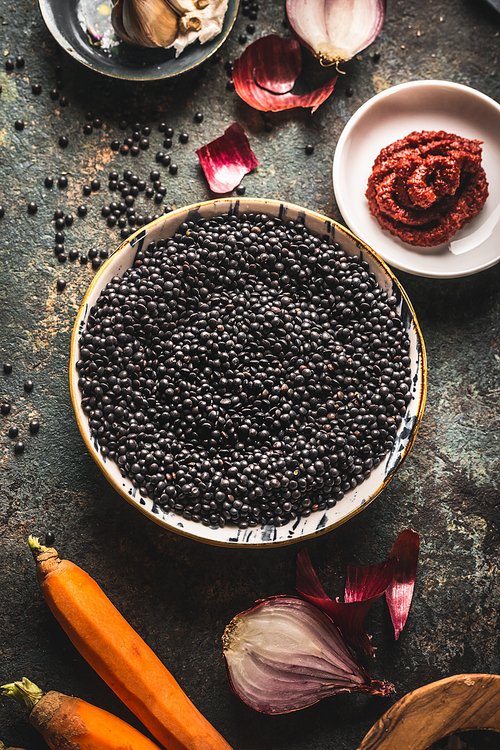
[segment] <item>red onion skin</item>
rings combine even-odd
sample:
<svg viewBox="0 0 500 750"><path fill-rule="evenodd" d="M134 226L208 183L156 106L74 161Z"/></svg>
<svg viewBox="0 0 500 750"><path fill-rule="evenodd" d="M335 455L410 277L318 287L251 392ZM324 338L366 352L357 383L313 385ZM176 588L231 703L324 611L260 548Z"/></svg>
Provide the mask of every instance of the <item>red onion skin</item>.
<svg viewBox="0 0 500 750"><path fill-rule="evenodd" d="M307 40L303 38L299 30L300 26L301 11L305 13L308 5L309 7L308 12L315 13L315 7L319 3L315 0L286 0L286 11L289 24L295 36L302 46L309 50L320 62L324 66L337 65L343 62L347 62L360 52L373 43L381 31L385 18L387 6L387 0L367 0L366 5L376 7L376 20L370 34L366 38L362 45L358 47L346 58L340 57L332 59L328 59L321 55ZM336 0L323 0L323 6L335 5Z"/></svg>
<svg viewBox="0 0 500 750"><path fill-rule="evenodd" d="M198 149L197 154L211 190L216 193L226 193L231 191L240 184L242 178L259 164L250 147L249 142L240 124L236 122L226 129L223 135Z"/></svg>
<svg viewBox="0 0 500 750"><path fill-rule="evenodd" d="M299 43L293 39L283 39L277 35L271 34L254 41L245 49L241 56L234 61L232 74L236 92L248 105L260 111L279 111L296 107L311 108L311 114L329 97L333 90L337 77L332 78L327 84L309 94L299 95L292 94L291 90L302 68L302 55Z"/></svg>

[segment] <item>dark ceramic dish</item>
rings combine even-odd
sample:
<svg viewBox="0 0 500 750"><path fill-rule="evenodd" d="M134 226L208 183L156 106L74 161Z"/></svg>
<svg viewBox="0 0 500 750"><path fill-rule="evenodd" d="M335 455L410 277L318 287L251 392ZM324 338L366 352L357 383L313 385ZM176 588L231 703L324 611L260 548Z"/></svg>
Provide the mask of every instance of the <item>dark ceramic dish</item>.
<svg viewBox="0 0 500 750"><path fill-rule="evenodd" d="M40 9L44 20L51 34L66 52L83 64L105 75L117 78L141 81L169 78L183 73L203 63L220 47L227 37L235 21L240 0L229 0L221 33L212 40L201 45L197 42L190 45L176 58L174 49L155 49L134 47L118 40L112 29L110 12L113 0L39 0ZM103 37L102 41L98 40L98 35Z"/></svg>

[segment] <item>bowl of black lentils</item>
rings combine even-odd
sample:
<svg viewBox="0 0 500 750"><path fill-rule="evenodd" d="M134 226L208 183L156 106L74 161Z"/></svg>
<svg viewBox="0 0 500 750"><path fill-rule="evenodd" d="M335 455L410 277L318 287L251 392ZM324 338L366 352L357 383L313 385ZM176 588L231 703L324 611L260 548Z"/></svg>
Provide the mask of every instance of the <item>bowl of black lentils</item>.
<svg viewBox="0 0 500 750"><path fill-rule="evenodd" d="M291 543L320 535L351 519L381 493L411 450L424 412L427 375L424 343L412 306L396 277L375 252L346 229L326 217L294 205L274 200L225 198L174 210L137 231L116 250L95 276L78 314L71 343L70 389L77 422L88 450L114 489L154 522L185 536L215 545L263 547Z"/></svg>

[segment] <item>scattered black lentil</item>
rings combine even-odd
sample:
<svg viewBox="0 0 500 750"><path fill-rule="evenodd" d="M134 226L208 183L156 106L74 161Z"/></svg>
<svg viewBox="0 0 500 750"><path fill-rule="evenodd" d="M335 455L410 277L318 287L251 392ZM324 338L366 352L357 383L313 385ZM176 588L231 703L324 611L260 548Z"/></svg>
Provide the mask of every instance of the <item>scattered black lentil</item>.
<svg viewBox="0 0 500 750"><path fill-rule="evenodd" d="M91 124L90 123L86 123L83 127L83 129L82 129L84 134L89 135L93 133L93 128Z"/></svg>
<svg viewBox="0 0 500 750"><path fill-rule="evenodd" d="M68 183L68 179L66 175L61 175L58 180L58 186L59 188L63 188L67 187Z"/></svg>
<svg viewBox="0 0 500 750"><path fill-rule="evenodd" d="M4 218L3 217L5 214L5 209L3 205L0 205L0 218Z"/></svg>
<svg viewBox="0 0 500 750"><path fill-rule="evenodd" d="M66 148L69 144L69 139L66 137L68 136L61 135L58 142L60 147L62 148Z"/></svg>
<svg viewBox="0 0 500 750"><path fill-rule="evenodd" d="M44 184L46 188L52 188L54 184L54 180L52 176L47 176L46 178L45 176Z"/></svg>
<svg viewBox="0 0 500 750"><path fill-rule="evenodd" d="M3 368L4 375L5 374L11 374L13 369L13 367L11 363L4 363Z"/></svg>
<svg viewBox="0 0 500 750"><path fill-rule="evenodd" d="M14 60L10 58L7 58L5 62L5 68L7 71L11 71L14 70Z"/></svg>
<svg viewBox="0 0 500 750"><path fill-rule="evenodd" d="M240 196L245 194L246 190L246 187L243 185L238 185L236 188L236 194Z"/></svg>
<svg viewBox="0 0 500 750"><path fill-rule="evenodd" d="M49 547L53 547L55 543L55 534L49 531L45 535L45 546Z"/></svg>
<svg viewBox="0 0 500 750"><path fill-rule="evenodd" d="M374 63L378 63L380 60L381 56L380 52L375 52L372 57L372 59Z"/></svg>
<svg viewBox="0 0 500 750"><path fill-rule="evenodd" d="M311 144L307 144L305 147L305 153L308 155L310 155L314 153L314 146Z"/></svg>
<svg viewBox="0 0 500 750"><path fill-rule="evenodd" d="M351 97L354 95L354 90L352 87L348 87L345 91L345 93L346 97L350 98Z"/></svg>
<svg viewBox="0 0 500 750"><path fill-rule="evenodd" d="M2 414L2 415L6 415L10 414L11 406L9 402L3 402L0 406L0 410Z"/></svg>
<svg viewBox="0 0 500 750"><path fill-rule="evenodd" d="M59 96L59 92L56 87L55 89L50 90L49 95L51 99L55 101L58 100Z"/></svg>
<svg viewBox="0 0 500 750"><path fill-rule="evenodd" d="M84 205L80 205L77 210L77 212L80 217L84 217L87 213L87 207Z"/></svg>
<svg viewBox="0 0 500 750"><path fill-rule="evenodd" d="M34 419L30 421L29 426L29 430L31 434L37 434L39 430L40 426L40 424L38 420Z"/></svg>
<svg viewBox="0 0 500 750"><path fill-rule="evenodd" d="M61 278L57 280L57 285L56 283L57 289L57 290L61 292L62 290L63 292L66 287L66 281L63 279Z"/></svg>
<svg viewBox="0 0 500 750"><path fill-rule="evenodd" d="M170 174L175 175L178 173L178 165L175 163L171 163L169 167L169 170Z"/></svg>
<svg viewBox="0 0 500 750"><path fill-rule="evenodd" d="M24 130L25 124L23 120L17 119L14 124L16 130L20 131Z"/></svg>
<svg viewBox="0 0 500 750"><path fill-rule="evenodd" d="M24 391L28 393L31 393L33 390L34 385L33 381L32 381L28 379L24 383Z"/></svg>
<svg viewBox="0 0 500 750"><path fill-rule="evenodd" d="M195 113L193 120L197 123L202 123L204 119L204 116L202 112L199 112Z"/></svg>
<svg viewBox="0 0 500 750"><path fill-rule="evenodd" d="M17 438L19 432L18 427L14 426L11 426L8 431L8 434L9 438L13 439Z"/></svg>
<svg viewBox="0 0 500 750"><path fill-rule="evenodd" d="M311 235L303 224L272 219L264 215L243 214L182 223L173 237L138 249L134 266L108 283L89 313L86 329L80 338L79 385L90 428L104 455L116 462L144 496L188 519L213 527L233 523L242 528L263 524L279 526L295 518L334 506L344 493L362 483L391 447L411 396L409 340L396 310L397 300L382 290L364 260L346 256L339 245Z"/></svg>
<svg viewBox="0 0 500 750"><path fill-rule="evenodd" d="M31 201L33 202L29 202L27 206L28 213L33 215L34 214L37 212L38 208L36 202Z"/></svg>
<svg viewBox="0 0 500 750"><path fill-rule="evenodd" d="M25 445L23 441L20 440L15 443L14 448L14 453L19 454L23 453L25 449Z"/></svg>
<svg viewBox="0 0 500 750"><path fill-rule="evenodd" d="M37 83L32 85L32 93L35 95L40 95L42 91L42 87L41 84Z"/></svg>
<svg viewBox="0 0 500 750"><path fill-rule="evenodd" d="M60 102L59 102L62 107L64 107L68 106L69 102L67 98L68 97L63 96L60 98Z"/></svg>
<svg viewBox="0 0 500 750"><path fill-rule="evenodd" d="M247 41L247 37L246 34L242 33L241 33L238 38L238 42L243 45L244 43L245 45Z"/></svg>
<svg viewBox="0 0 500 750"><path fill-rule="evenodd" d="M16 59L16 67L19 68L23 68L25 65L25 60L23 56L17 56Z"/></svg>

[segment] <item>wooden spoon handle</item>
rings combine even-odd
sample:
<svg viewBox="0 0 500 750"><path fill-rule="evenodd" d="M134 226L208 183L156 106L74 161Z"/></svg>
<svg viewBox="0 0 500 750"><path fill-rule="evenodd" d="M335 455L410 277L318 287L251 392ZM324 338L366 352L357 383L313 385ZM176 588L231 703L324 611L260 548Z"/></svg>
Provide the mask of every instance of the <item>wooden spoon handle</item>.
<svg viewBox="0 0 500 750"><path fill-rule="evenodd" d="M387 711L370 730L357 750L427 750L433 743L454 732L481 729L500 730L500 676L484 674L464 674L446 678L414 690L402 698Z"/></svg>

